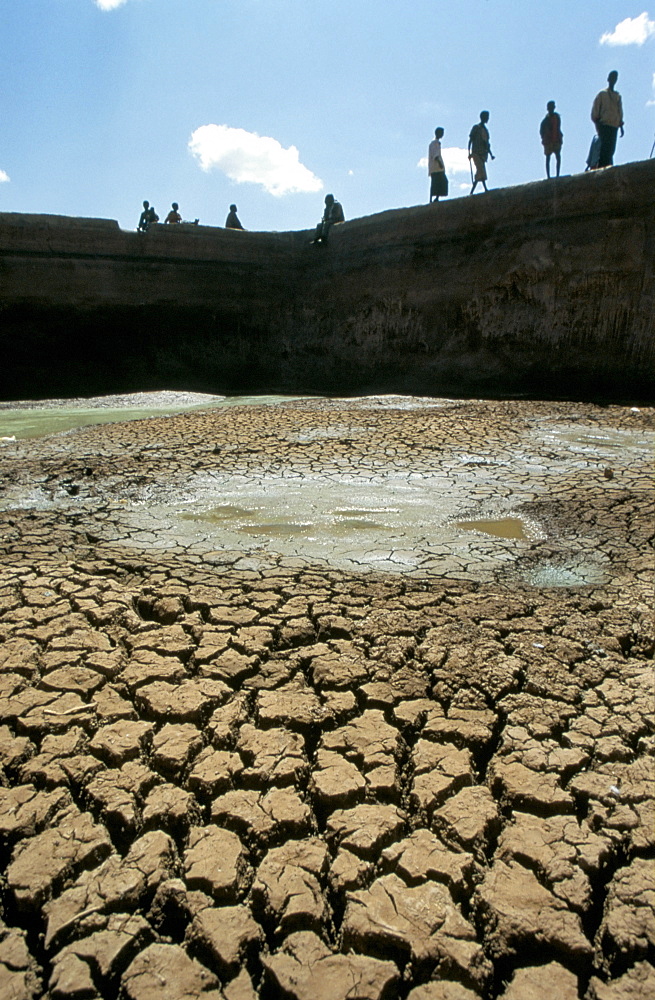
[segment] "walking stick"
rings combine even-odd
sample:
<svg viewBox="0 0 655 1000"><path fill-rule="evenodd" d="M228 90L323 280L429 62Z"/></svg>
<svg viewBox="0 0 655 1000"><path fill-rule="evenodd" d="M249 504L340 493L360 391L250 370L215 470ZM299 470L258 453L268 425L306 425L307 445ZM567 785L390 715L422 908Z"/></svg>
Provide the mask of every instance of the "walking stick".
<svg viewBox="0 0 655 1000"><path fill-rule="evenodd" d="M655 151L655 141L654 140L650 153L650 157L648 158L652 158Z"/></svg>

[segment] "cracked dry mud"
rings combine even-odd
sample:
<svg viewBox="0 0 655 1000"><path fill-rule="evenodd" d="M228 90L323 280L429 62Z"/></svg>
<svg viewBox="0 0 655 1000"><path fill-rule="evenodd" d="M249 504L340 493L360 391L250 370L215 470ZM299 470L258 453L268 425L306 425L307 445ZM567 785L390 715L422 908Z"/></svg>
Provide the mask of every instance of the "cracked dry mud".
<svg viewBox="0 0 655 1000"><path fill-rule="evenodd" d="M1 448L2 558L0 573L0 843L3 855L0 921L0 996L16 1000L254 1000L547 1000L645 1000L655 995L655 914L652 675L652 500L647 459L631 443L648 435L652 411L568 404L452 402L416 406L372 399L245 407L104 427ZM200 475L235 484L287 476L296 491L303 476L374 478L382 469L395 472L399 490L412 474L430 479L437 509L447 492L466 494L468 519L512 515L539 528L509 539L472 534L466 545L426 542L394 572L357 569L261 540L225 547L220 528L184 530L161 509L161 495L188 495ZM539 587L553 573L576 566L575 587ZM613 462L595 453L593 441L613 440Z"/></svg>

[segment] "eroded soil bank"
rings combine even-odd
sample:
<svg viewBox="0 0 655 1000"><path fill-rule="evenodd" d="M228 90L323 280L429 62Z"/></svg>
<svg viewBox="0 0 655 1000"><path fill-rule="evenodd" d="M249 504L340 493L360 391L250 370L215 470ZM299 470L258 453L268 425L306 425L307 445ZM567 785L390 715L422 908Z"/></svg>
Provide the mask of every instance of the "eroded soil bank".
<svg viewBox="0 0 655 1000"><path fill-rule="evenodd" d="M387 399L297 402L199 412L2 445L0 452L2 559L0 573L0 697L2 897L0 991L13 998L192 998L334 1000L542 1000L645 1000L655 990L652 662L652 493L647 448L654 412L620 407ZM311 501L298 518L304 485Z"/></svg>

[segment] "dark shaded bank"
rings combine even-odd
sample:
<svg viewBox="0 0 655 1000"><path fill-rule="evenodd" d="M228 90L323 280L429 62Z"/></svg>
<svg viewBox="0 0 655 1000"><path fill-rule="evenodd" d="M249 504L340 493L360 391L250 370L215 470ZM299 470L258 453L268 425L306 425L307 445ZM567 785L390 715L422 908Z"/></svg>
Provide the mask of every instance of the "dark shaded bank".
<svg viewBox="0 0 655 1000"><path fill-rule="evenodd" d="M121 231L114 221L0 214L0 397L4 399L74 396L165 388L218 393L266 392L339 394L384 392L490 396L521 394L544 398L644 400L652 396L655 320L655 160L492 192L484 196L386 212L337 226L327 247L308 247L309 233L250 233L202 227L157 227L146 235Z"/></svg>

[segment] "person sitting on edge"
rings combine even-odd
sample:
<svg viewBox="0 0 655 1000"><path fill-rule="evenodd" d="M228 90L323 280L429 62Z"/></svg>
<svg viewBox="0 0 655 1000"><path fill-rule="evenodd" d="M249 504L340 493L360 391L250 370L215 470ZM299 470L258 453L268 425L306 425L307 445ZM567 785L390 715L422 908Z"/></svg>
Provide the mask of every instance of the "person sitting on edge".
<svg viewBox="0 0 655 1000"><path fill-rule="evenodd" d="M444 128L438 127L435 131L435 139L430 143L428 153L428 172L431 179L430 198L430 204L433 200L433 197L437 203L440 196L447 196L448 192L448 179L446 175L441 149L441 139L444 134Z"/></svg>
<svg viewBox="0 0 655 1000"><path fill-rule="evenodd" d="M560 177L561 151L563 139L563 134L561 130L561 117L555 110L555 101L548 101L547 106L547 113L540 125L540 135L546 159L546 176L550 179L550 158L553 153L556 161L556 176Z"/></svg>
<svg viewBox="0 0 655 1000"><path fill-rule="evenodd" d="M182 217L179 212L179 204L173 201L171 210L168 214L165 220L165 224L177 224L182 222Z"/></svg>
<svg viewBox="0 0 655 1000"><path fill-rule="evenodd" d="M149 222L149 203L146 199L143 202L143 210L140 216L139 222L137 227L137 231L142 232L146 232L148 228Z"/></svg>
<svg viewBox="0 0 655 1000"><path fill-rule="evenodd" d="M624 134L624 121L621 95L614 89L618 78L618 72L614 70L607 75L608 87L597 94L592 107L591 116L601 143L598 168L613 165L613 158L617 141L617 134L619 130L622 138Z"/></svg>
<svg viewBox="0 0 655 1000"><path fill-rule="evenodd" d="M472 196L478 183L482 183L485 192L488 190L486 184L487 177L486 162L488 158L495 159L490 146L490 138L487 123L490 116L488 111L484 110L480 114L480 122L473 126L470 133L468 145L468 155L475 165L476 171L471 191Z"/></svg>
<svg viewBox="0 0 655 1000"><path fill-rule="evenodd" d="M318 224L312 244L327 243L329 231L332 225L342 223L346 220L344 214L341 204L335 200L333 194L328 194L325 198L325 207L322 220Z"/></svg>
<svg viewBox="0 0 655 1000"><path fill-rule="evenodd" d="M230 205L230 210L225 223L225 228L230 229L243 230L243 227L237 215L237 205L235 204Z"/></svg>
<svg viewBox="0 0 655 1000"><path fill-rule="evenodd" d="M156 212L154 206L150 206L148 210L147 228L159 222L159 217Z"/></svg>

